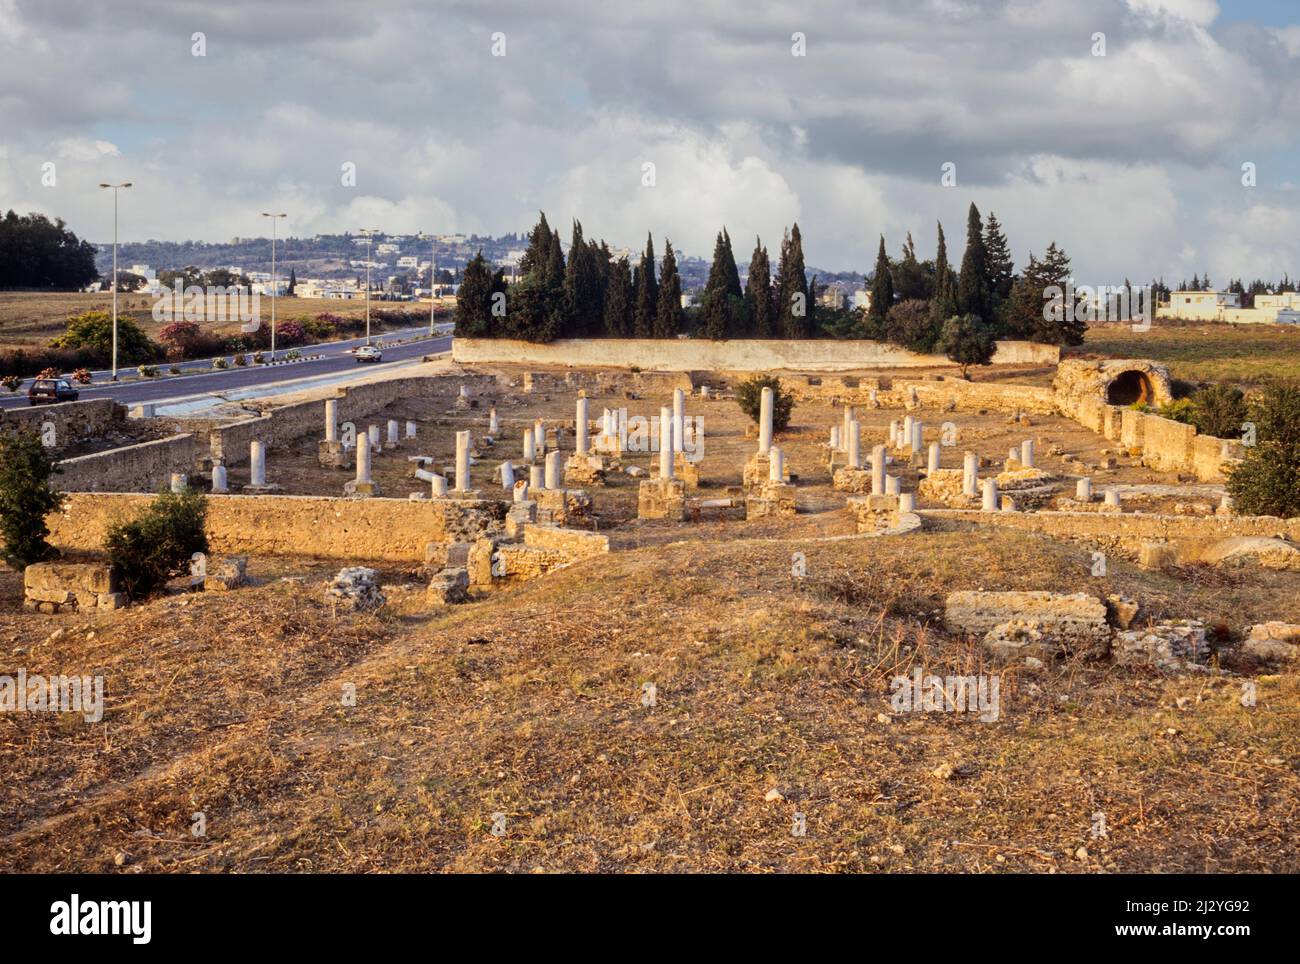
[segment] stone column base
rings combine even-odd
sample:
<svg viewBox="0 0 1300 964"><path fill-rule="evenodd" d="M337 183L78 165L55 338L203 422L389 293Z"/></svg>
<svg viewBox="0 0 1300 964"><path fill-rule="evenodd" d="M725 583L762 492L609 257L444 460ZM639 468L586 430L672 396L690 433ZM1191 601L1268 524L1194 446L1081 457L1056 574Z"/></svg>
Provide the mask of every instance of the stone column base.
<svg viewBox="0 0 1300 964"><path fill-rule="evenodd" d="M567 459L564 469L564 482L566 486L604 486L608 469L606 459L598 454L579 455L575 453Z"/></svg>
<svg viewBox="0 0 1300 964"><path fill-rule="evenodd" d="M870 493L872 484L872 471L868 469L855 469L845 466L833 472L833 489L859 494Z"/></svg>
<svg viewBox="0 0 1300 964"><path fill-rule="evenodd" d="M670 519L674 521L685 521L686 517L685 483L679 479L668 479L656 478L642 481L639 485L638 506L638 519Z"/></svg>
<svg viewBox="0 0 1300 964"><path fill-rule="evenodd" d="M687 490L694 490L699 488L699 471L698 464L690 460L684 452L675 452L674 457L674 475L685 483Z"/></svg>
<svg viewBox="0 0 1300 964"><path fill-rule="evenodd" d="M770 481L757 487L746 497L745 504L747 521L768 516L792 516L796 514L795 486Z"/></svg>
<svg viewBox="0 0 1300 964"><path fill-rule="evenodd" d="M379 484L373 481L367 482L361 482L356 480L352 480L344 484L344 495L348 497L377 497L381 495L381 490Z"/></svg>

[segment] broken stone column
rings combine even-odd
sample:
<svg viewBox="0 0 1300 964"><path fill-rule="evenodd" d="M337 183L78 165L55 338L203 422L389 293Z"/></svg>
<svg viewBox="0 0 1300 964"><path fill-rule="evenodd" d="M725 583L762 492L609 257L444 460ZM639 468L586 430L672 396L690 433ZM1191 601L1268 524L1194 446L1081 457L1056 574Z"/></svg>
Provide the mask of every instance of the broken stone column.
<svg viewBox="0 0 1300 964"><path fill-rule="evenodd" d="M547 454L545 458L544 480L545 488L549 490L558 490L563 487L562 478L562 452L554 451Z"/></svg>
<svg viewBox="0 0 1300 964"><path fill-rule="evenodd" d="M435 474L431 480L431 495L435 498L443 498L447 496L448 492L448 484L446 478L440 474Z"/></svg>
<svg viewBox="0 0 1300 964"><path fill-rule="evenodd" d="M927 474L931 474L937 472L940 467L940 460L941 450L939 442L931 442L928 451Z"/></svg>
<svg viewBox="0 0 1300 964"><path fill-rule="evenodd" d="M885 494L890 495L899 495L901 491L901 481L899 477L887 475L885 481Z"/></svg>
<svg viewBox="0 0 1300 964"><path fill-rule="evenodd" d="M1020 461L1023 467L1028 468L1034 467L1034 441L1031 439L1026 439L1021 444L1020 457Z"/></svg>
<svg viewBox="0 0 1300 964"><path fill-rule="evenodd" d="M872 495L886 495L886 447L882 445L875 445L872 451L872 470L871 491Z"/></svg>
<svg viewBox="0 0 1300 964"><path fill-rule="evenodd" d="M861 465L861 430L860 423L855 419L848 424L847 458L847 464L850 469L859 469Z"/></svg>
<svg viewBox="0 0 1300 964"><path fill-rule="evenodd" d="M395 419L389 419L387 422L387 430L386 443L387 447L396 447L399 443L399 422Z"/></svg>
<svg viewBox="0 0 1300 964"><path fill-rule="evenodd" d="M995 478L988 478L983 481L982 511L987 512L994 512L998 510L998 486Z"/></svg>
<svg viewBox="0 0 1300 964"><path fill-rule="evenodd" d="M534 464L529 466L529 488L533 490L541 490L545 488L544 468L542 465Z"/></svg>
<svg viewBox="0 0 1300 964"><path fill-rule="evenodd" d="M514 483L513 492L513 501L517 503L528 501L529 489L529 483L525 480L520 479Z"/></svg>
<svg viewBox="0 0 1300 964"><path fill-rule="evenodd" d="M212 487L211 491L215 494L223 494L229 492L228 488L227 471L225 466L220 464L215 464L212 470Z"/></svg>
<svg viewBox="0 0 1300 964"><path fill-rule="evenodd" d="M500 433L500 427L497 412L494 404L492 405L489 412L489 423L488 434L494 437Z"/></svg>
<svg viewBox="0 0 1300 964"><path fill-rule="evenodd" d="M499 470L503 489L508 491L512 490L515 484L515 478L513 469L513 465L509 460L502 462Z"/></svg>
<svg viewBox="0 0 1300 964"><path fill-rule="evenodd" d="M253 440L250 444L250 485L254 487L264 487L266 483L266 473L265 450L264 444L258 440Z"/></svg>
<svg viewBox="0 0 1300 964"><path fill-rule="evenodd" d="M523 445L522 452L524 461L531 463L535 460L535 432L531 429L525 429L523 435Z"/></svg>
<svg viewBox="0 0 1300 964"><path fill-rule="evenodd" d="M841 427L837 425L831 427L830 434L829 445L831 449L836 451L843 450L847 444L841 442Z"/></svg>
<svg viewBox="0 0 1300 964"><path fill-rule="evenodd" d="M579 397L576 402L575 448L578 455L588 455L588 400L584 397Z"/></svg>
<svg viewBox="0 0 1300 964"><path fill-rule="evenodd" d="M769 451L769 481L780 483L784 482L784 476L783 453L779 447L773 446Z"/></svg>
<svg viewBox="0 0 1300 964"><path fill-rule="evenodd" d="M898 420L891 420L889 424L888 433L888 446L895 449L898 445L899 424Z"/></svg>
<svg viewBox="0 0 1300 964"><path fill-rule="evenodd" d="M356 459L356 478L345 484L344 489L345 495L358 496L379 496L379 486L372 481L371 472L372 453L369 445L363 442L357 446Z"/></svg>
<svg viewBox="0 0 1300 964"><path fill-rule="evenodd" d="M911 448L912 454L917 455L923 452L924 448L923 441L923 421L918 418L913 420L911 440Z"/></svg>
<svg viewBox="0 0 1300 964"><path fill-rule="evenodd" d="M673 394L672 436L673 452L683 451L685 419L685 394L681 388L676 388Z"/></svg>
<svg viewBox="0 0 1300 964"><path fill-rule="evenodd" d="M468 429L456 432L456 470L455 489L459 492L466 492L470 490L470 457L471 435Z"/></svg>
<svg viewBox="0 0 1300 964"><path fill-rule="evenodd" d="M1092 498L1092 484L1090 478L1086 477L1077 480L1076 485L1076 500L1082 502L1091 502Z"/></svg>
<svg viewBox="0 0 1300 964"><path fill-rule="evenodd" d="M772 388L764 387L761 395L758 452L760 456L766 456L771 446L773 434L774 396Z"/></svg>
<svg viewBox="0 0 1300 964"><path fill-rule="evenodd" d="M330 442L338 442L338 403L337 399L327 399L325 402L325 441Z"/></svg>
<svg viewBox="0 0 1300 964"><path fill-rule="evenodd" d="M660 411L660 424L659 455L660 467L659 478L667 480L674 479L674 424L671 410L663 406ZM769 444L770 442L770 426L769 428ZM770 393L770 389L763 390Z"/></svg>
<svg viewBox="0 0 1300 964"><path fill-rule="evenodd" d="M177 494L183 493L186 489L188 485L188 481L187 476L183 473L171 473L169 483L171 492Z"/></svg>
<svg viewBox="0 0 1300 964"><path fill-rule="evenodd" d="M910 492L899 494L898 505L899 512L906 512L910 513L915 511L915 494Z"/></svg>
<svg viewBox="0 0 1300 964"><path fill-rule="evenodd" d="M911 448L913 442L914 434L913 428L915 421L914 417L910 414L905 416L902 422L901 430L898 436L897 443L897 448Z"/></svg>
<svg viewBox="0 0 1300 964"><path fill-rule="evenodd" d="M850 424L856 421L856 411L855 406L851 404L846 404L844 411L842 428L838 435L843 441L843 446L847 448L850 429Z"/></svg>
<svg viewBox="0 0 1300 964"><path fill-rule="evenodd" d="M968 497L974 497L978 495L978 487L979 483L978 474L978 454L967 450L964 454L963 465L963 494Z"/></svg>
<svg viewBox="0 0 1300 964"><path fill-rule="evenodd" d="M1104 504L1110 507L1121 508L1121 499L1119 491L1114 489L1108 489L1105 493Z"/></svg>
<svg viewBox="0 0 1300 964"><path fill-rule="evenodd" d="M546 433L544 420L539 418L535 420L533 431L534 437L534 445L535 451L538 456L544 455L546 450Z"/></svg>

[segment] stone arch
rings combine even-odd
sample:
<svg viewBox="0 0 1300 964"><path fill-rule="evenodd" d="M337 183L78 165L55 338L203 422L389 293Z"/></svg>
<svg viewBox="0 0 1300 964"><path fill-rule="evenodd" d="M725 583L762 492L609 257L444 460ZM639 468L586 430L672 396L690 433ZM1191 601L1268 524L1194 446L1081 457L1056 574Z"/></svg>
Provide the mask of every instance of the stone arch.
<svg viewBox="0 0 1300 964"><path fill-rule="evenodd" d="M1135 369L1127 369L1114 374L1106 386L1106 402L1113 405L1155 404L1157 392L1152 380L1146 372Z"/></svg>

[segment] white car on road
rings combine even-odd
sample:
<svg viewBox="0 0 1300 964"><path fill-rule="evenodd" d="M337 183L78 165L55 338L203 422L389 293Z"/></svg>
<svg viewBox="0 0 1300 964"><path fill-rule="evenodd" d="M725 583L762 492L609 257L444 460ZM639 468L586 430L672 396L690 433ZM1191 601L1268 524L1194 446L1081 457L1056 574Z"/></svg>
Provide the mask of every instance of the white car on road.
<svg viewBox="0 0 1300 964"><path fill-rule="evenodd" d="M353 352L355 358L358 363L369 362L378 362L382 360L382 351L377 347L373 345L362 345L355 349Z"/></svg>

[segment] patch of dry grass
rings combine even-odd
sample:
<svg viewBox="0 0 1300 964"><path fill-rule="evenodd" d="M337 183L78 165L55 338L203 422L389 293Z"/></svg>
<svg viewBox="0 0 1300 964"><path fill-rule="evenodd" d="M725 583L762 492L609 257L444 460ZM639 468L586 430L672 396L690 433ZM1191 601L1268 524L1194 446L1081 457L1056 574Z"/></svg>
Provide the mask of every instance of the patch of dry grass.
<svg viewBox="0 0 1300 964"><path fill-rule="evenodd" d="M1300 688L1294 675L1257 678L1258 706L1240 705L1241 680L1229 673L1175 680L1081 661L1039 671L1001 668L1002 713L995 724L956 714L894 714L888 686L896 672L993 673L976 645L941 632L934 617L947 591L958 588L1084 588L1139 596L1155 616L1229 614L1232 629L1263 618L1299 619L1293 575L1183 583L1115 563L1104 581L1085 577L1086 550L1009 532L951 529L918 537L832 542L690 541L616 553L438 614L422 614L409 598L386 615L331 618L319 596L319 567L305 586L274 581L232 596L163 601L100 620L97 644L80 629L23 657L32 671L84 666L88 654L109 673L110 711L99 727L34 717L0 716L0 764L23 779L0 802L4 850L14 870L112 870L114 853L130 854L129 867L157 871L584 870L625 871L1185 871L1296 870ZM0 612L0 633L18 634L51 621ZM807 554L808 577L792 579L788 561L795 548ZM191 813L207 814L208 837L189 837ZM1094 813L1105 813L1109 837L1091 837ZM356 706L341 704L343 683L356 685ZM795 813L806 815L807 836L791 834ZM493 835L494 814L505 814L505 836ZM654 706L642 705L645 683L656 686Z"/></svg>

